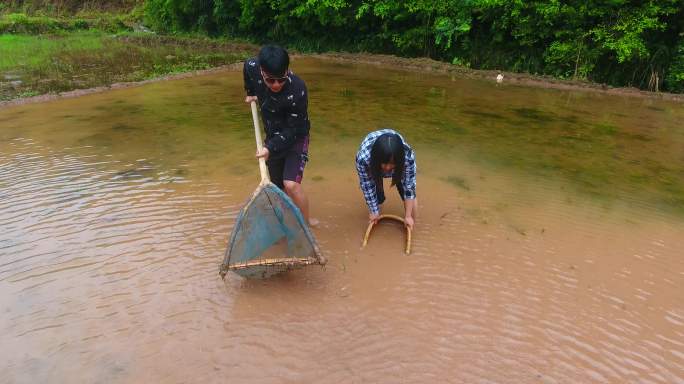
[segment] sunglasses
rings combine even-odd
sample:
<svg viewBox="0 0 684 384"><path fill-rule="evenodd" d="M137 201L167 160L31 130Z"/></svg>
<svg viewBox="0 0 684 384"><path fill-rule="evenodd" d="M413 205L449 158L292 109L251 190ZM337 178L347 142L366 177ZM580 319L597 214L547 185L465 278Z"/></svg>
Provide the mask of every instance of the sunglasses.
<svg viewBox="0 0 684 384"><path fill-rule="evenodd" d="M278 77L271 77L267 76L265 72L264 73L262 69L261 73L266 83L271 84L271 85L276 83L281 84L286 82L288 78L286 77L288 76Z"/></svg>

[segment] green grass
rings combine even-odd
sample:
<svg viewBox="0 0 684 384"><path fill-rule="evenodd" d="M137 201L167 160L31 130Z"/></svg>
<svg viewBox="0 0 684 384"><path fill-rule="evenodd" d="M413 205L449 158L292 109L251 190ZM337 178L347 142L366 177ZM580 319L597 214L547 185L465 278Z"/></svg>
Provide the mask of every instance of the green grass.
<svg viewBox="0 0 684 384"><path fill-rule="evenodd" d="M69 35L48 37L31 35L18 35L8 34L0 35L0 71L4 71L15 70L23 68L33 68L48 65L53 57L58 54L67 52L86 51L93 51L102 49L103 33L96 31L81 31Z"/></svg>
<svg viewBox="0 0 684 384"><path fill-rule="evenodd" d="M40 34L65 32L94 29L111 33L119 33L133 30L140 16L131 14L89 13L83 13L68 17L55 17L44 15L29 15L22 13L0 14L0 33L29 34Z"/></svg>
<svg viewBox="0 0 684 384"><path fill-rule="evenodd" d="M191 35L162 36L145 32L139 21L143 17L139 7L129 13L83 12L68 16L36 13L29 15L22 13L0 14L0 101L29 96L109 85L114 83L146 80L173 74L205 69L241 61L257 48L240 41L224 39L210 39L205 36Z"/></svg>
<svg viewBox="0 0 684 384"><path fill-rule="evenodd" d="M109 85L113 83L145 80L172 74L204 69L241 61L254 51L253 47L223 39L219 40L191 37L173 37L144 33L125 33L113 35L97 30L86 30L37 36L33 35L11 34L0 35L0 101L32 95Z"/></svg>

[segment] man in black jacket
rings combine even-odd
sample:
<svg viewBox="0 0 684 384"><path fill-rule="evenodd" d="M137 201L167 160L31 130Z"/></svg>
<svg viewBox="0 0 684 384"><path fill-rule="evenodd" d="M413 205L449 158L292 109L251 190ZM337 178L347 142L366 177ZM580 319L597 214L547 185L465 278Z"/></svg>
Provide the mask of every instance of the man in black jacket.
<svg viewBox="0 0 684 384"><path fill-rule="evenodd" d="M289 70L289 56L286 50L278 46L268 45L261 48L257 58L248 59L243 66L244 84L247 95L244 102L256 101L260 108L266 134L264 148L256 153L257 158L262 157L266 160L271 180L288 194L299 208L305 219L309 223L309 208L308 199L301 186L304 168L308 159L309 130L310 126L307 109L309 102L305 82Z"/></svg>

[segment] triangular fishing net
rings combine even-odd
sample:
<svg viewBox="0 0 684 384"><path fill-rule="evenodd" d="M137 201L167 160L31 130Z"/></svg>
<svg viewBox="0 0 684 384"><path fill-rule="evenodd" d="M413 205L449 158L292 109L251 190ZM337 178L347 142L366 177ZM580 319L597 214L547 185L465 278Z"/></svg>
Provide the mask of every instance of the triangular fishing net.
<svg viewBox="0 0 684 384"><path fill-rule="evenodd" d="M306 224L301 213L292 200L279 188L274 183L266 182L259 186L252 197L241 211L236 221L220 271L222 278L229 270L248 278L266 278L272 275L290 269L312 264L324 264L325 261L313 236Z"/></svg>

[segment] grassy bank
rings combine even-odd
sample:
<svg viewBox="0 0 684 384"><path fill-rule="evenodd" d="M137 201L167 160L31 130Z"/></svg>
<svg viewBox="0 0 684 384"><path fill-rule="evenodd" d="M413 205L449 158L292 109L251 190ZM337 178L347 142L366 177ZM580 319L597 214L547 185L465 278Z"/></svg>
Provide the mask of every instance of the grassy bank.
<svg viewBox="0 0 684 384"><path fill-rule="evenodd" d="M109 85L119 82L141 81L170 74L209 68L241 61L251 53L249 45L198 38L163 37L152 34L130 33L112 35L96 30L86 30L65 33L44 35L24 35L8 34L0 35L0 100L4 101L22 97Z"/></svg>
<svg viewBox="0 0 684 384"><path fill-rule="evenodd" d="M142 81L179 73L205 69L238 62L257 50L257 46L225 38L209 38L204 35L159 35L148 30L141 24L145 14L138 0L121 0L119 4L139 5L113 14L100 9L80 10L67 14L50 13L45 9L38 9L28 13L17 13L17 8L12 9L12 13L0 14L0 102L25 97L105 86L115 83ZM561 88L593 88L608 89L605 85L592 83L562 80L520 73L506 73L507 81ZM424 66L441 68L448 72L455 71L494 78L490 71L480 71L426 59L401 59L393 57L392 61L400 61L399 66L404 67L406 62L420 62L416 70L425 70ZM321 47L307 45L307 39L288 47L304 51L318 51ZM386 56L357 54L350 60L363 62L367 56L371 62L376 62Z"/></svg>
<svg viewBox="0 0 684 384"><path fill-rule="evenodd" d="M12 13L0 16L0 102L23 97L110 85L114 83L146 80L171 74L210 68L241 61L254 51L253 46L224 39L210 39L203 37L160 36L148 31L138 23L136 14L82 13L65 18Z"/></svg>
<svg viewBox="0 0 684 384"><path fill-rule="evenodd" d="M43 14L29 15L22 13L11 13L0 15L0 34L44 34L96 29L104 32L113 33L132 31L139 27L140 23L138 21L139 17L136 13L122 14L116 14L96 12L91 12L85 13L81 13L67 17L60 17L48 16Z"/></svg>

